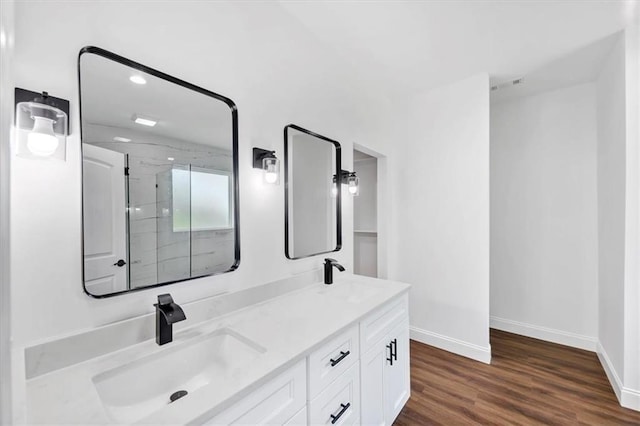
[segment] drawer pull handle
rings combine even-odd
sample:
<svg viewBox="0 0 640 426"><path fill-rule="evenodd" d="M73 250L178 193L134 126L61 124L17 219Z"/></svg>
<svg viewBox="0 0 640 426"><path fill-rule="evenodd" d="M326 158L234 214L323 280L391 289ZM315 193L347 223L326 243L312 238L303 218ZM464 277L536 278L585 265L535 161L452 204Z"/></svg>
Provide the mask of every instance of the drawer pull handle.
<svg viewBox="0 0 640 426"><path fill-rule="evenodd" d="M341 351L340 354L340 356L336 359L330 359L330 363L332 367L338 364L339 363L350 354L350 351L346 351L346 352Z"/></svg>
<svg viewBox="0 0 640 426"><path fill-rule="evenodd" d="M341 404L341 409L338 414L329 416L331 417L331 424L335 424L339 419L349 408L351 404L349 403L345 404Z"/></svg>

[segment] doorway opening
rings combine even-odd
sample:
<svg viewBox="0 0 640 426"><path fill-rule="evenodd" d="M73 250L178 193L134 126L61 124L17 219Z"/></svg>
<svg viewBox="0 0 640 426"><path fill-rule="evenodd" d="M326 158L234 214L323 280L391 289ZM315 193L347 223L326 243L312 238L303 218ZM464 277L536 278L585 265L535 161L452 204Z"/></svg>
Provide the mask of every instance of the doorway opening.
<svg viewBox="0 0 640 426"><path fill-rule="evenodd" d="M354 270L355 274L378 278L386 278L386 252L384 242L384 224L385 212L380 209L384 200L384 172L386 168L386 159L383 155L359 145L355 145L353 154L354 164L353 168L359 178L359 193L354 198L353 214Z"/></svg>

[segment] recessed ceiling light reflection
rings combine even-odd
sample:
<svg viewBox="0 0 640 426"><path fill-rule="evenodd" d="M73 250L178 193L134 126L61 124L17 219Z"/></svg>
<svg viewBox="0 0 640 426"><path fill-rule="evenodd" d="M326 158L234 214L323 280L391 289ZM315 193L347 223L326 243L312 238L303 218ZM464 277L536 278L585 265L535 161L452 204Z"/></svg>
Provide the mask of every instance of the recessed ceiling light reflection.
<svg viewBox="0 0 640 426"><path fill-rule="evenodd" d="M147 118L136 115L135 114L132 118L135 123L150 127L152 127L156 125L157 121Z"/></svg>
<svg viewBox="0 0 640 426"><path fill-rule="evenodd" d="M139 75L134 75L129 78L131 82L136 83L134 84L142 85L146 84L146 79Z"/></svg>
<svg viewBox="0 0 640 426"><path fill-rule="evenodd" d="M114 141L121 142L131 142L131 139L123 137L122 137L117 136L113 138Z"/></svg>
<svg viewBox="0 0 640 426"><path fill-rule="evenodd" d="M170 161L174 161L174 157L168 157L167 159Z"/></svg>

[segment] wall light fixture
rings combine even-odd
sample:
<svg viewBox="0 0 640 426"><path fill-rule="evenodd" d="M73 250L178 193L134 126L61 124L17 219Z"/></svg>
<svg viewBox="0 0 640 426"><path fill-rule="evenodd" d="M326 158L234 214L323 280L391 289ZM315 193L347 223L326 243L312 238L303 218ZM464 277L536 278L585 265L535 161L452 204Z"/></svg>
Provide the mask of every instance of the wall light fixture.
<svg viewBox="0 0 640 426"><path fill-rule="evenodd" d="M272 151L253 147L253 168L263 169L263 177L264 181L270 184L279 184L280 172L279 174L280 163L279 159L275 156L275 151Z"/></svg>
<svg viewBox="0 0 640 426"><path fill-rule="evenodd" d="M47 92L41 93L15 88L15 121L17 132L17 155L34 158L47 158L54 157L64 161L66 148L65 144L69 128L68 120L69 112L69 100L49 96Z"/></svg>
<svg viewBox="0 0 640 426"><path fill-rule="evenodd" d="M359 179L356 174L356 172L350 172L346 170L341 170L340 177L340 183L348 185L348 190L351 195L355 196L359 196ZM333 178L332 195L334 198L337 194L337 177L335 174Z"/></svg>

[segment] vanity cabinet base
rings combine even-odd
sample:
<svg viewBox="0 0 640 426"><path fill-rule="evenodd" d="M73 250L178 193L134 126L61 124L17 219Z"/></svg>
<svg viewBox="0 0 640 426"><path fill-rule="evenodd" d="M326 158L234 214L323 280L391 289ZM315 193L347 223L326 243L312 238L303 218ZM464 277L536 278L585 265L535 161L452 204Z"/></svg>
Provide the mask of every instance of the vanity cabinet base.
<svg viewBox="0 0 640 426"><path fill-rule="evenodd" d="M208 425L285 425L290 426L313 425L366 425L391 426L410 396L408 298L407 294L381 307L337 336L330 338L297 364L252 392L237 403L203 424Z"/></svg>

